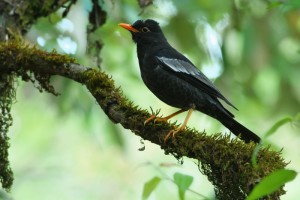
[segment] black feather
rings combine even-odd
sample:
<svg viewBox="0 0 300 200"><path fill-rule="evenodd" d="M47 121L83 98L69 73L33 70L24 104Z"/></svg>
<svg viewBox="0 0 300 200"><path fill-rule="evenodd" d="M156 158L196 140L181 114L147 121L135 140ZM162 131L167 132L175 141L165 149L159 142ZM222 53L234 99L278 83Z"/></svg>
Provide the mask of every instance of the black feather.
<svg viewBox="0 0 300 200"><path fill-rule="evenodd" d="M179 77L206 93L210 95L214 96L223 100L229 105L236 109L237 109L234 105L227 100L213 84L206 76L191 63L180 59L172 58L160 57L156 57L160 62L163 69L168 71Z"/></svg>
<svg viewBox="0 0 300 200"><path fill-rule="evenodd" d="M191 109L192 108L204 113L218 120L232 132L246 142L254 141L258 143L260 139L257 135L242 125L234 119L234 115L229 111L220 103L219 99L223 100L229 105L236 109L229 101L200 70L196 68L194 64L187 58L170 45L164 35L158 23L153 20L149 19L147 20L138 20L131 26L125 25L126 30L127 29L131 31L133 41L137 43L137 51L142 79L148 88L161 100L169 105L185 110Z"/></svg>

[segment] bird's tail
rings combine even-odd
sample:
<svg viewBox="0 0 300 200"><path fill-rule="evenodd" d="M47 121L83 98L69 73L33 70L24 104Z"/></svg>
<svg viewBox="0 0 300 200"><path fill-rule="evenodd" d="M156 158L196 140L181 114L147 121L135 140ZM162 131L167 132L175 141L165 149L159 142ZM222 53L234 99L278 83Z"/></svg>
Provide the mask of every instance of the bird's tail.
<svg viewBox="0 0 300 200"><path fill-rule="evenodd" d="M254 143L259 143L261 139L261 138L251 131L238 122L233 118L228 116L223 116L219 121L225 126L234 134L247 143L248 143L251 141L256 142Z"/></svg>

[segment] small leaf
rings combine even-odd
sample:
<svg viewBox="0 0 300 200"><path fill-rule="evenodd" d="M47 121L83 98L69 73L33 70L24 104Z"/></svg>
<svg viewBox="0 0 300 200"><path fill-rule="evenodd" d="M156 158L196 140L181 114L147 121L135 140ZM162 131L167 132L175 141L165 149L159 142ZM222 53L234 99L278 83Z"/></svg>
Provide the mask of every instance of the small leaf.
<svg viewBox="0 0 300 200"><path fill-rule="evenodd" d="M142 197L143 200L144 200L148 199L151 194L155 189L157 187L161 180L161 178L157 177L153 177L153 178L144 184L143 192Z"/></svg>
<svg viewBox="0 0 300 200"><path fill-rule="evenodd" d="M193 181L193 177L188 175L186 175L179 173L175 173L173 177L174 179L175 184L179 187L178 188L180 200L184 200L184 196L187 189L189 188Z"/></svg>
<svg viewBox="0 0 300 200"><path fill-rule="evenodd" d="M293 121L293 118L291 117L287 117L285 118L284 118L278 121L269 129L265 135L265 137L267 137L271 135L275 132L276 132L276 130L285 124Z"/></svg>
<svg viewBox="0 0 300 200"><path fill-rule="evenodd" d="M288 182L293 180L296 177L297 173L293 170L280 169L280 170L275 171L270 174L264 178L261 182L257 184L248 197L247 200L254 200L270 194L278 189L283 185Z"/></svg>

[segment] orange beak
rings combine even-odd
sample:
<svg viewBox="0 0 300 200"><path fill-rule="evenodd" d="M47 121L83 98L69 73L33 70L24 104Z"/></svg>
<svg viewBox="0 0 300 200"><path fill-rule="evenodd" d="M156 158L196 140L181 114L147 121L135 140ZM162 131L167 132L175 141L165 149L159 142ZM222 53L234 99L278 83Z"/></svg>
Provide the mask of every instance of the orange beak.
<svg viewBox="0 0 300 200"><path fill-rule="evenodd" d="M118 25L126 29L127 30L134 32L140 32L138 30L132 27L132 25L124 23L122 23L118 24Z"/></svg>

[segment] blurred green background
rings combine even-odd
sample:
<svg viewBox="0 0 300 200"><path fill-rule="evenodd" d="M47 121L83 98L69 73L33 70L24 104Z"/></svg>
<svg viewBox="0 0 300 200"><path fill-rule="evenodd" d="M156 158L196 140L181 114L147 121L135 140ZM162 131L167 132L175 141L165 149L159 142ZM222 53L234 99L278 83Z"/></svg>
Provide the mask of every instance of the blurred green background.
<svg viewBox="0 0 300 200"><path fill-rule="evenodd" d="M101 40L104 46L101 52L101 69L112 76L116 85L121 87L125 96L144 109L161 109L161 114L166 115L176 110L159 101L144 85L140 77L135 46L128 31L117 26L121 22L132 23L138 19L152 18L159 21L166 36L171 44L188 57L211 79L222 92L240 111L231 110L239 121L262 137L279 120L288 116L295 117L300 111L300 5L297 0L292 0L281 3L269 0L234 0L229 1L217 0L213 1L203 0L157 0L142 10L136 0L105 0L99 1L108 14L106 23L89 37L91 42ZM140 138L108 120L93 98L83 86L60 77L56 77L51 80L56 89L61 95L57 97L44 93L40 93L30 84L19 81L16 101L13 106L14 123L9 132L11 146L9 151L12 168L15 174L15 181L11 192L8 196L14 199L46 200L59 199L85 200L112 199L141 199L144 184L154 176L165 178L154 192L149 199L179 199L176 185L167 179L177 172L193 176L194 180L190 188L211 199L215 198L213 188L206 178L199 172L194 160L184 158L184 164L180 165L174 157L167 155L157 146L145 141L145 151L138 151L143 145ZM45 50L50 51L55 48L58 52L72 55L82 64L89 66L96 66L96 59L88 54L86 27L88 26L88 15L91 9L91 2L87 0L78 0L66 18L61 19L62 9L48 17L40 19L27 35L27 40ZM272 135L264 140L266 144L270 143L273 149L282 149L283 156L289 164L288 168L300 171L300 123L296 120L281 127ZM191 119L189 126L211 134L218 132L229 132L220 123L198 112ZM281 198L291 200L299 198L300 177L286 185L287 194ZM203 199L200 195L188 191L185 199ZM186 114L182 114L174 119L182 122Z"/></svg>

